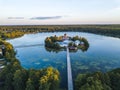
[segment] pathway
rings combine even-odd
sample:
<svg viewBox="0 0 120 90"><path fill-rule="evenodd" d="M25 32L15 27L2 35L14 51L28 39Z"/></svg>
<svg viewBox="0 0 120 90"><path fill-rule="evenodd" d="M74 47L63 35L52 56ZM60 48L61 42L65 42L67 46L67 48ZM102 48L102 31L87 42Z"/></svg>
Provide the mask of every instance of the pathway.
<svg viewBox="0 0 120 90"><path fill-rule="evenodd" d="M72 77L71 64L70 59L69 50L67 46L67 68L68 80L68 90L73 90L73 82Z"/></svg>

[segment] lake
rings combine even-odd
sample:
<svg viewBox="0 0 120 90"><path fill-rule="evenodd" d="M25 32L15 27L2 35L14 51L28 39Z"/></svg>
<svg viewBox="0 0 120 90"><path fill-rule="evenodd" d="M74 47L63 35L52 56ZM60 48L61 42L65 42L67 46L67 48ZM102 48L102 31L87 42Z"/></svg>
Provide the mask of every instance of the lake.
<svg viewBox="0 0 120 90"><path fill-rule="evenodd" d="M76 52L70 52L71 64L72 68L73 78L75 78L78 73L83 73L99 71L105 72L120 67L120 39L118 38L111 37L93 34L88 33L76 32L57 32L51 33L53 32L49 32L47 33L28 34L27 34L19 38L8 40L7 41L11 43L14 47L19 46L29 45L42 44L38 46L25 47L17 48L14 49L17 51L17 55L16 56L19 60L24 68L28 69L32 68L37 69L45 68L51 66L58 69L60 73L61 77L61 85L63 88L67 88L67 76L66 55L66 51L51 52L45 49L44 45L44 41L46 37L52 36L55 35L60 36L65 34L65 33L69 36L76 36L76 35L84 37L87 39L90 45L89 49L85 52L83 52L80 50L79 50Z"/></svg>

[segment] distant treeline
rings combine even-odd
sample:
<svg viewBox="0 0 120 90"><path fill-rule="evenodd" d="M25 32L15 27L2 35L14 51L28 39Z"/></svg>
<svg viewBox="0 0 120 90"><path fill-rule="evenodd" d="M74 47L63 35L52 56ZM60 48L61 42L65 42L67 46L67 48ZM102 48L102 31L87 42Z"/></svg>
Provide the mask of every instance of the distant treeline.
<svg viewBox="0 0 120 90"><path fill-rule="evenodd" d="M0 26L0 31L3 33L20 32L19 33L21 32L23 36L24 34L22 33L30 33L45 32L55 32L60 31L58 32L67 31L73 31L86 32L98 34L110 36L116 37L120 38L120 25L27 25L19 26L21 25L17 25L15 26ZM7 36L5 37L7 37L11 36L9 35ZM15 35L18 36L20 35Z"/></svg>

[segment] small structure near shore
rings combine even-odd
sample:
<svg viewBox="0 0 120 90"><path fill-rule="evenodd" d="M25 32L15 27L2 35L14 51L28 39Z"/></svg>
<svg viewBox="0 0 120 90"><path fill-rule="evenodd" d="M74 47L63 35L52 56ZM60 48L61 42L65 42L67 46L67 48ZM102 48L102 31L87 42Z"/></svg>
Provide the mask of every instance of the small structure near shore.
<svg viewBox="0 0 120 90"><path fill-rule="evenodd" d="M4 56L5 52L5 46L4 45L0 45L0 57Z"/></svg>
<svg viewBox="0 0 120 90"><path fill-rule="evenodd" d="M0 50L0 56L4 55L3 54L1 47Z"/></svg>
<svg viewBox="0 0 120 90"><path fill-rule="evenodd" d="M6 66L4 65L5 63L6 62L4 57L5 53L5 46L4 45L0 45L0 71Z"/></svg>
<svg viewBox="0 0 120 90"><path fill-rule="evenodd" d="M77 50L77 47L71 46L68 48L71 50Z"/></svg>

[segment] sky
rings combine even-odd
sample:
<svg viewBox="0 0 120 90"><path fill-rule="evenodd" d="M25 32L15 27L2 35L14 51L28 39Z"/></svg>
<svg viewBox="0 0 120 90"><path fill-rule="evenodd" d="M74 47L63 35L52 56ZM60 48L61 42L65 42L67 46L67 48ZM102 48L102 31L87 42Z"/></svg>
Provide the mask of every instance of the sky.
<svg viewBox="0 0 120 90"><path fill-rule="evenodd" d="M120 0L0 0L0 25L45 25L70 24L120 24Z"/></svg>

